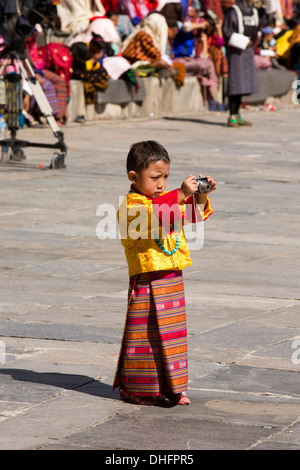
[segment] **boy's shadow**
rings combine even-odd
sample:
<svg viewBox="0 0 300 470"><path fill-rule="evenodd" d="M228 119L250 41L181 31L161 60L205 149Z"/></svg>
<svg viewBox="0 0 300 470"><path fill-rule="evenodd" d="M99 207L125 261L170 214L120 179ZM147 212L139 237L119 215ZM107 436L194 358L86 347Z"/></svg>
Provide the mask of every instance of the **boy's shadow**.
<svg viewBox="0 0 300 470"><path fill-rule="evenodd" d="M118 395L113 391L112 386L104 383L94 378L82 375L46 372L41 373L30 370L0 368L0 375L10 375L12 379L16 381L36 383L64 389L77 391L104 398L118 399Z"/></svg>
<svg viewBox="0 0 300 470"><path fill-rule="evenodd" d="M39 373L31 370L0 368L0 375L10 375L12 379L16 381L36 383L50 386L51 387L57 387L66 390L72 390L103 398L109 398L115 400L120 400L119 394L117 391L113 391L112 386L91 377L82 375L69 374L46 372ZM166 408L175 406L167 400L162 400L157 403L158 406Z"/></svg>

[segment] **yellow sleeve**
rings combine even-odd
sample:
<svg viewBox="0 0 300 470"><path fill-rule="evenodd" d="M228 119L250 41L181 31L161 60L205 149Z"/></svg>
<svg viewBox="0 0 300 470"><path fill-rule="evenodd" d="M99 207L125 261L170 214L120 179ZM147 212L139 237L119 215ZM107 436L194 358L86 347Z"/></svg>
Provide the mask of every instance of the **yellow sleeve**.
<svg viewBox="0 0 300 470"><path fill-rule="evenodd" d="M197 204L193 196L190 196L180 205L183 216L183 225L190 223L195 223L206 220L213 212L213 208L212 208L210 200L208 196L206 201L205 208L203 208L203 205Z"/></svg>
<svg viewBox="0 0 300 470"><path fill-rule="evenodd" d="M145 196L135 193L125 195L118 212L118 218L119 228L122 244L131 245L135 243L137 239L147 239L151 238L151 234L152 210L152 200L150 200Z"/></svg>

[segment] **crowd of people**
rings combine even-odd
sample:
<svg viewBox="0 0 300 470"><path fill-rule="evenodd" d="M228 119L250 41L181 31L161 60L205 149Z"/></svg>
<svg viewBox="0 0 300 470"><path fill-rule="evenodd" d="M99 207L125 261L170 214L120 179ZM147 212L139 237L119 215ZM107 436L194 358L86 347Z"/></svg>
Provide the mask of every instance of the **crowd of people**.
<svg viewBox="0 0 300 470"><path fill-rule="evenodd" d="M70 79L83 81L86 104L96 103L98 91L105 91L109 80L122 79L136 85L137 78L152 75L172 78L178 87L184 86L186 74L197 75L205 104L212 110L224 111L229 107L228 125L232 127L249 124L238 115L242 96L257 92L256 69L286 68L300 72L300 11L298 3L292 0L256 0L254 9L254 0L72 0L52 0L56 6L57 16L51 20L51 34L46 43L41 43L43 36L41 26L37 25L32 33L26 40L26 54L44 91L59 125L64 126L68 120L68 102L70 95ZM24 114L26 123L31 126L39 123L40 112L29 89L24 86ZM78 116L77 121L84 122L84 116ZM223 90L220 94L220 83Z"/></svg>

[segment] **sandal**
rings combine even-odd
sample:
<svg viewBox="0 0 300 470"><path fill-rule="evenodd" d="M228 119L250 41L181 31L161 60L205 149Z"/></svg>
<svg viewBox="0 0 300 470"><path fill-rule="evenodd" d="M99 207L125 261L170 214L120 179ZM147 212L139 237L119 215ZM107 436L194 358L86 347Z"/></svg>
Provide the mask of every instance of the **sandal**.
<svg viewBox="0 0 300 470"><path fill-rule="evenodd" d="M252 126L252 122L245 120L243 117L239 116L238 117L238 125L241 126Z"/></svg>
<svg viewBox="0 0 300 470"><path fill-rule="evenodd" d="M228 124L227 122L228 127L239 127L238 120L235 118L228 118Z"/></svg>
<svg viewBox="0 0 300 470"><path fill-rule="evenodd" d="M129 392L124 386L119 388L121 400L128 401L134 404L141 405L145 405L152 406L157 404L158 400L159 397L145 396L139 396L135 395L130 392Z"/></svg>
<svg viewBox="0 0 300 470"><path fill-rule="evenodd" d="M189 405L191 402L187 396L185 392L174 394L169 392L165 392L164 394L167 399L174 405Z"/></svg>

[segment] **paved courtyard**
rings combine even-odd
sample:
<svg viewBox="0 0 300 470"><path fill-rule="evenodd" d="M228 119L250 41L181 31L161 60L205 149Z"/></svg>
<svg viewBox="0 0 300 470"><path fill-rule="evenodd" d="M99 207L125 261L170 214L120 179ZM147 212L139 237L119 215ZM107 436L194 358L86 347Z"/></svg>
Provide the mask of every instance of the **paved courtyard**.
<svg viewBox="0 0 300 470"><path fill-rule="evenodd" d="M194 450L300 449L300 291L299 287L300 247L300 161L299 144L300 108L283 107L273 112L251 110L243 114L255 124L252 128L228 129L225 125L226 115L206 112L196 115L175 116L163 119L70 124L64 130L68 150L66 170L47 170L52 154L51 150L27 148L24 164L0 166L0 220L1 226L0 293L0 449L27 449L182 450L190 453ZM218 190L210 196L215 212L205 224L203 248L192 252L193 265L184 271L188 321L189 373L189 394L192 404L187 407L141 407L122 402L112 385L125 319L128 281L127 266L119 239L99 240L95 231L103 216L104 204L118 205L119 199L129 188L125 167L126 154L132 142L156 139L168 149L172 161L168 189L177 188L189 173L209 174L218 182ZM30 140L54 142L50 128L21 130L17 136Z"/></svg>

